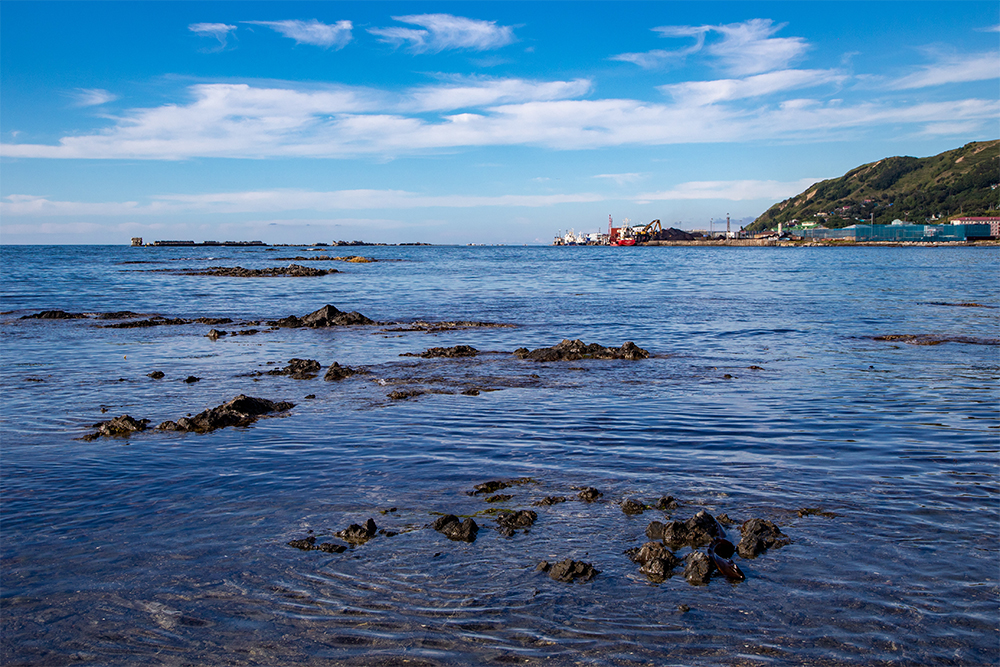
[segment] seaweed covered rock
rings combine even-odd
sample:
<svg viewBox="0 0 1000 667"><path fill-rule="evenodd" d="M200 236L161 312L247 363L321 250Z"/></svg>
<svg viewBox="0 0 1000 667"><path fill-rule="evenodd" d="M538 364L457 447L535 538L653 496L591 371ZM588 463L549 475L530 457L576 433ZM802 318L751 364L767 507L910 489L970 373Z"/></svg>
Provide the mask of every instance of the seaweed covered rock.
<svg viewBox="0 0 1000 667"><path fill-rule="evenodd" d="M295 406L291 402L275 402L265 399L241 395L217 407L205 410L192 417L182 417L175 422L167 421L160 424L157 428L161 430L206 433L221 428L232 426L246 426L256 421L260 416L277 412L287 411Z"/></svg>
<svg viewBox="0 0 1000 667"><path fill-rule="evenodd" d="M649 358L649 352L639 347L632 342L627 342L618 348L605 347L598 344L586 344L579 340L565 340L552 347L530 350L523 348L516 349L514 354L520 358L533 360L541 362L566 361L585 359L621 359L632 360Z"/></svg>
<svg viewBox="0 0 1000 667"><path fill-rule="evenodd" d="M340 366L337 362L333 362L324 376L324 381L339 381L359 373L362 372L346 366Z"/></svg>
<svg viewBox="0 0 1000 667"><path fill-rule="evenodd" d="M101 422L93 425L98 430L81 438L86 441L91 441L101 437L114 436L128 436L135 432L146 430L149 420L145 419L137 420L126 414L125 414L107 421Z"/></svg>
<svg viewBox="0 0 1000 667"><path fill-rule="evenodd" d="M662 541L672 547L676 547L688 545L695 547L707 545L715 538L721 536L718 524L713 516L703 510L686 521L673 521L664 525Z"/></svg>
<svg viewBox="0 0 1000 667"><path fill-rule="evenodd" d="M547 561L540 562L536 569L539 571L545 572L553 579L561 582L570 583L576 581L580 583L589 581L598 575L600 571L594 568L592 564L581 561L576 561L568 559L551 564Z"/></svg>
<svg viewBox="0 0 1000 667"><path fill-rule="evenodd" d="M472 518L468 517L462 522L454 515L449 514L440 517L432 523L432 528L454 541L474 542L478 532L478 526Z"/></svg>
<svg viewBox="0 0 1000 667"><path fill-rule="evenodd" d="M778 548L790 544L791 540L781 532L778 526L770 521L757 518L746 520L740 527L742 538L736 550L741 557L751 559L771 548Z"/></svg>
<svg viewBox="0 0 1000 667"><path fill-rule="evenodd" d="M291 358L285 368L268 371L268 375L285 375L295 379L312 379L317 375L321 367L320 363L315 360L307 359Z"/></svg>

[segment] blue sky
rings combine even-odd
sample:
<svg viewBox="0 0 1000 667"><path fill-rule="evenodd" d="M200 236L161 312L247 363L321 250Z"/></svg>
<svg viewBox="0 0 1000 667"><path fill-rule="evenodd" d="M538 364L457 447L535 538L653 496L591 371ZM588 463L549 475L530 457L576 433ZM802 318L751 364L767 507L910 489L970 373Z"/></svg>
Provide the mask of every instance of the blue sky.
<svg viewBox="0 0 1000 667"><path fill-rule="evenodd" d="M0 243L127 243L129 237L305 243L358 239L376 242L549 244L557 231L606 229L608 216L692 229L726 217L748 222L774 203L860 164L892 155L926 156L1000 135L1000 4L992 2L262 2L4 2L0 16Z"/></svg>

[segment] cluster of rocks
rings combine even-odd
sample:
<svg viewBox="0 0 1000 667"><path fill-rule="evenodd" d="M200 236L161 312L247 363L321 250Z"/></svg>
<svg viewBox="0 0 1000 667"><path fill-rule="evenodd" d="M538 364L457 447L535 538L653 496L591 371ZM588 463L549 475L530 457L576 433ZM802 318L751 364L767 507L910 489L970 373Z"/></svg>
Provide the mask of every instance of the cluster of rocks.
<svg viewBox="0 0 1000 667"><path fill-rule="evenodd" d="M440 517L433 522L431 526L433 529L443 534L451 540L456 541L462 541L470 543L474 542L478 533L479 527L475 521L470 516L461 521L456 515L448 514Z"/></svg>
<svg viewBox="0 0 1000 667"><path fill-rule="evenodd" d="M514 351L515 355L523 359L529 359L541 362L564 361L570 361L584 359L617 359L632 360L645 359L649 357L648 351L640 348L630 341L617 348L606 347L595 343L587 345L580 340L571 340L565 339L555 346L530 350L522 347Z"/></svg>
<svg viewBox="0 0 1000 667"><path fill-rule="evenodd" d="M291 377L293 379L314 379L322 367L317 360L292 358L286 367L279 369L274 369L267 372L268 375L282 375Z"/></svg>
<svg viewBox="0 0 1000 667"><path fill-rule="evenodd" d="M192 417L182 417L175 421L164 421L155 428L159 430L205 433L230 426L248 426L264 415L286 411L295 406L291 402L275 402L265 399L241 395L221 405L203 411ZM88 441L107 436L128 436L135 432L148 430L149 419L138 420L126 414L107 421L94 424L96 431L81 438Z"/></svg>
<svg viewBox="0 0 1000 667"><path fill-rule="evenodd" d="M76 313L59 310L47 310L36 313L23 316L18 319L53 319L57 320L74 319L85 319L93 317L102 320L130 319L144 316L142 314L129 311L119 311L100 313Z"/></svg>
<svg viewBox="0 0 1000 667"><path fill-rule="evenodd" d="M394 327L386 330L390 332L413 332L420 331L428 333L433 333L454 330L474 328L515 328L513 324L489 322L469 321L443 321L435 322L423 320L406 323L399 323Z"/></svg>
<svg viewBox="0 0 1000 667"><path fill-rule="evenodd" d="M159 326L170 326L190 324L195 323L209 325L217 325L230 323L233 321L229 318L221 318L201 317L192 319L182 318L169 318L157 315L145 320L132 320L106 325L103 328L124 329L143 328Z"/></svg>
<svg viewBox="0 0 1000 667"><path fill-rule="evenodd" d="M1000 339L996 338L982 338L966 336L958 336L927 334L893 334L872 337L874 341L897 342L902 342L914 345L932 346L947 343L957 343L979 345L1000 345Z"/></svg>
<svg viewBox="0 0 1000 667"><path fill-rule="evenodd" d="M220 330L213 328L205 336L214 341L221 337L229 335L255 335L261 332L258 329L252 328L230 332L225 330Z"/></svg>
<svg viewBox="0 0 1000 667"><path fill-rule="evenodd" d="M547 561L541 561L535 570L542 572L546 572L554 580L567 583L575 582L582 583L589 581L596 577L601 572L594 568L592 564L581 561L576 561L568 559L551 564Z"/></svg>
<svg viewBox="0 0 1000 667"><path fill-rule="evenodd" d="M301 256L276 258L283 261L339 261L351 263L373 263L379 260L368 257L352 255L350 256L337 256L333 257L326 255L318 255L314 256Z"/></svg>
<svg viewBox="0 0 1000 667"><path fill-rule="evenodd" d="M261 269L248 269L240 266L230 267L211 267L204 270L184 272L184 275L250 278L261 277L317 277L339 272L334 269L325 270L308 267L293 263L285 267L273 267Z"/></svg>

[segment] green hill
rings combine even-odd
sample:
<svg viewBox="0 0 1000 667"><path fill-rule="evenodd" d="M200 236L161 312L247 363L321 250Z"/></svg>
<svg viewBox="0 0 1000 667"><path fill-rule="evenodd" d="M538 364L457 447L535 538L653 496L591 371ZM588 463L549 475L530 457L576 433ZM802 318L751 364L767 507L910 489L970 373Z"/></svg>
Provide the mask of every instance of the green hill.
<svg viewBox="0 0 1000 667"><path fill-rule="evenodd" d="M829 228L838 228L861 222L871 222L873 215L876 224L887 224L896 219L922 224L936 216L945 219L950 217L983 215L1000 209L1000 140L970 143L960 148L927 158L891 157L855 168L839 178L822 181L796 196L774 205L747 227L748 231L762 231L776 227L779 222L788 226L794 221L817 221Z"/></svg>

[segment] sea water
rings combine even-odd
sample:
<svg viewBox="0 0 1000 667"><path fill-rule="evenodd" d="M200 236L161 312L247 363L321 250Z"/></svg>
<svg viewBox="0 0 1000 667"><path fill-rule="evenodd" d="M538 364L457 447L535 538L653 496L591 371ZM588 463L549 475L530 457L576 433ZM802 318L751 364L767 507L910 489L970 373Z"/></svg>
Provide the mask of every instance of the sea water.
<svg viewBox="0 0 1000 667"><path fill-rule="evenodd" d="M998 648L998 452L1000 448L997 247L821 248L394 247L322 248L327 257L362 252L373 264L297 259L320 254L308 248L3 247L2 252L0 518L0 656L4 665L125 664L410 664L775 665L996 664ZM692 587L681 574L652 582L624 552L644 543L649 522L688 519L701 509L740 521L758 516L776 523L792 543L738 563L748 578ZM240 394L296 403L288 413L206 434L147 431L126 437L80 440L99 422L124 413L157 424L218 405ZM89 313L126 310L169 317L229 317L225 330L257 328L261 333L209 339L209 324L103 329L111 321L19 319L51 308ZM510 352L554 345L565 338L615 347L631 340L651 354L649 359L533 362ZM264 321L311 312L326 304L365 314L380 325L270 330ZM389 532L339 554L297 550L286 543L313 534L320 541L370 517ZM292 263L340 271L323 277L231 278L186 274L213 266L272 267ZM366 371L340 382L269 375L295 357ZM535 569L540 560L590 562L601 574L587 583L560 583ZM474 543L452 542L427 526L443 513L474 517L481 529ZM539 517L529 530L502 537L490 508L534 509ZM506 502L488 504L472 487L487 480L525 478ZM678 509L626 516L619 504L629 497L650 505L671 494ZM460 359L399 356L452 345L471 345L481 354ZM468 320L512 326L412 330L408 323ZM596 504L574 500L584 486L604 493ZM571 500L548 507L532 504L554 494ZM420 392L394 401L391 391Z"/></svg>

